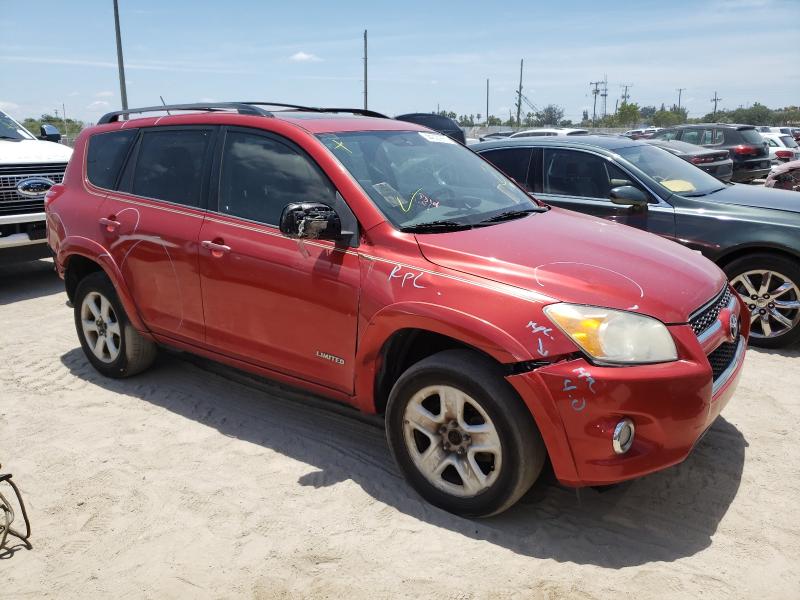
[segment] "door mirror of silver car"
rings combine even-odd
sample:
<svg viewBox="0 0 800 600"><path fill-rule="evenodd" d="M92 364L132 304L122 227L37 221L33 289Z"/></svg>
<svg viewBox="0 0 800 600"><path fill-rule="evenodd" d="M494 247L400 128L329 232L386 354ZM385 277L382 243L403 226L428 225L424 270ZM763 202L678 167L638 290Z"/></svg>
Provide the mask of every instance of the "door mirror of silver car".
<svg viewBox="0 0 800 600"><path fill-rule="evenodd" d="M641 207L647 206L648 202L647 196L639 189L630 185L623 185L611 189L610 194L610 199L614 204Z"/></svg>
<svg viewBox="0 0 800 600"><path fill-rule="evenodd" d="M40 139L46 141L56 142L60 142L62 136L58 129L54 126L50 124L45 123L40 126Z"/></svg>
<svg viewBox="0 0 800 600"><path fill-rule="evenodd" d="M340 218L334 209L325 204L311 202L307 203L290 203L285 206L281 215L279 228L282 233L288 237L302 239L319 239L338 240L343 237Z"/></svg>

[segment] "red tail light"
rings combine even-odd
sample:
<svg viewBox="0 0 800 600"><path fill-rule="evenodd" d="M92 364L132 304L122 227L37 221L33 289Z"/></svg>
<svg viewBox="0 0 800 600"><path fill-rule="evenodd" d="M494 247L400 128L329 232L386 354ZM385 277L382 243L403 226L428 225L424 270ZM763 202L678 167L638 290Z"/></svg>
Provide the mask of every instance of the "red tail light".
<svg viewBox="0 0 800 600"><path fill-rule="evenodd" d="M757 155L758 151L758 148L754 146L743 145L739 145L732 148L732 152L738 155Z"/></svg>
<svg viewBox="0 0 800 600"><path fill-rule="evenodd" d="M777 150L775 154L778 159L789 159L793 158L793 152L789 150Z"/></svg>
<svg viewBox="0 0 800 600"><path fill-rule="evenodd" d="M710 156L695 156L690 159L690 162L694 164L702 164L712 162L714 162L714 158Z"/></svg>

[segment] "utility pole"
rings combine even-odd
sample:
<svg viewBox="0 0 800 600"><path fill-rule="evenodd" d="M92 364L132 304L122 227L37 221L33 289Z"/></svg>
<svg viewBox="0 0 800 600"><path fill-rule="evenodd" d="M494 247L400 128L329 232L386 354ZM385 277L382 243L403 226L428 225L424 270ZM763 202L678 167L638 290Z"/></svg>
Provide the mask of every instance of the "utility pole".
<svg viewBox="0 0 800 600"><path fill-rule="evenodd" d="M367 31L365 28L363 39L364 47L363 66L364 72L363 76L364 80L363 86L364 105L364 109L367 110L368 108L368 52Z"/></svg>
<svg viewBox="0 0 800 600"><path fill-rule="evenodd" d="M123 56L121 38L119 17L118 0L113 0L116 39L117 57L122 109L127 110L128 108L127 95L124 68Z"/></svg>
<svg viewBox="0 0 800 600"><path fill-rule="evenodd" d="M678 110L680 113L681 105L681 99L682 91L684 91L688 88L678 88L677 90L679 95L678 96Z"/></svg>
<svg viewBox="0 0 800 600"><path fill-rule="evenodd" d="M600 95L602 98L602 117L605 118L607 114L607 98L608 94L607 79L607 74L604 74L603 89Z"/></svg>
<svg viewBox="0 0 800 600"><path fill-rule="evenodd" d="M593 91L592 89L593 99L592 125L592 127L596 127L596 111L597 97L599 93L599 85L604 82L600 81L590 82L590 85L594 86Z"/></svg>
<svg viewBox="0 0 800 600"><path fill-rule="evenodd" d="M486 125L488 128L489 124L489 80L487 77L486 84L486 115L485 113L486 119Z"/></svg>
<svg viewBox="0 0 800 600"><path fill-rule="evenodd" d="M518 92L517 105L517 112L516 121L517 127L520 127L521 106L522 102L522 89L523 67L523 59L521 59L520 64L520 75Z"/></svg>
<svg viewBox="0 0 800 600"><path fill-rule="evenodd" d="M623 104L626 104L630 96L628 92L629 88L634 86L632 85L634 84L620 84L620 87L625 89L621 97Z"/></svg>
<svg viewBox="0 0 800 600"><path fill-rule="evenodd" d="M716 115L718 102L720 102L722 99L718 97L718 95L716 91L715 90L714 98L710 100L714 103L714 108L713 113L714 117Z"/></svg>
<svg viewBox="0 0 800 600"><path fill-rule="evenodd" d="M68 137L68 131L66 115L65 106L63 102L62 103L62 117L64 125L64 135Z"/></svg>

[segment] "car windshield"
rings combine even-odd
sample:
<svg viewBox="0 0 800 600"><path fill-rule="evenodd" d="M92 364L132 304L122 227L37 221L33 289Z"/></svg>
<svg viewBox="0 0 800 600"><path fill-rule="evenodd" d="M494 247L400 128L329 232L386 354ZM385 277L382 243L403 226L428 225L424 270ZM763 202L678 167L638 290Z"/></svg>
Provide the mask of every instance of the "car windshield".
<svg viewBox="0 0 800 600"><path fill-rule="evenodd" d="M22 140L27 139L35 139L29 133L10 117L4 113L0 111L0 139Z"/></svg>
<svg viewBox="0 0 800 600"><path fill-rule="evenodd" d="M723 189L724 185L717 179L695 166L665 150L649 145L643 144L615 150L617 154L638 168L669 192L689 196L702 196Z"/></svg>
<svg viewBox="0 0 800 600"><path fill-rule="evenodd" d="M401 229L421 227L429 224L443 229L447 226L470 226L495 222L505 215L521 215L541 209L536 203L510 180L471 151L447 137L438 133L414 131L366 131L319 134L318 138L353 176L376 205L393 225Z"/></svg>

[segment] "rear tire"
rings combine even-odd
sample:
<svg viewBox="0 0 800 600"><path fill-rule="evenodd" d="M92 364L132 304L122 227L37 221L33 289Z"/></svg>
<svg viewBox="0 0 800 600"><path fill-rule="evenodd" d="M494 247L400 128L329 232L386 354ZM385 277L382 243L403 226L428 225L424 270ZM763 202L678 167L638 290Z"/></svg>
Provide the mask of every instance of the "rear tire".
<svg viewBox="0 0 800 600"><path fill-rule="evenodd" d="M724 271L750 312L751 316L751 326L750 345L768 348L779 348L800 341L800 266L797 262L779 255L764 253L758 253L739 258L724 267Z"/></svg>
<svg viewBox="0 0 800 600"><path fill-rule="evenodd" d="M128 377L143 371L151 365L157 354L157 347L155 343L145 338L134 329L129 320L111 282L103 272L93 272L80 281L76 289L74 301L74 314L76 329L83 351L95 369L105 376L116 378Z"/></svg>
<svg viewBox="0 0 800 600"><path fill-rule="evenodd" d="M448 350L433 355L415 364L402 374L392 389L386 411L386 433L392 453L401 471L419 494L434 505L461 516L484 517L500 513L514 504L533 484L541 472L546 456L546 451L540 434L528 409L505 379L499 365L472 350Z"/></svg>

